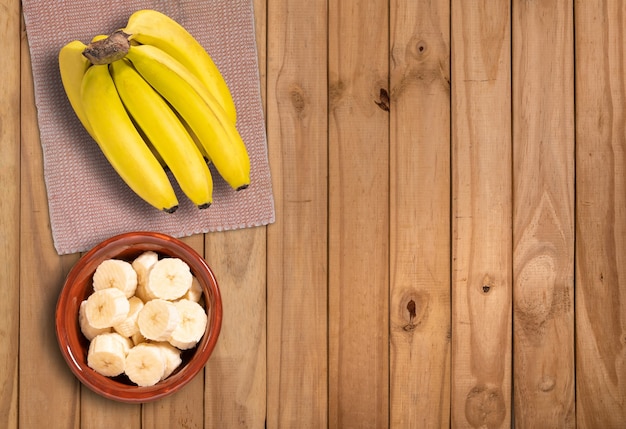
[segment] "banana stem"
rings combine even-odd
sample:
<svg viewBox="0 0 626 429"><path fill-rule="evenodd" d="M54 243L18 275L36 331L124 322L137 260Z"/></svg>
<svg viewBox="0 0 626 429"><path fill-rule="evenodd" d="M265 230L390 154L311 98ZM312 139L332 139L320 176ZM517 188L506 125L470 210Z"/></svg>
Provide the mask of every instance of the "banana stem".
<svg viewBox="0 0 626 429"><path fill-rule="evenodd" d="M92 64L97 65L109 64L125 57L129 50L130 46L129 37L131 36L121 30L117 30L109 36L103 39L92 42L87 45L83 52L83 54Z"/></svg>

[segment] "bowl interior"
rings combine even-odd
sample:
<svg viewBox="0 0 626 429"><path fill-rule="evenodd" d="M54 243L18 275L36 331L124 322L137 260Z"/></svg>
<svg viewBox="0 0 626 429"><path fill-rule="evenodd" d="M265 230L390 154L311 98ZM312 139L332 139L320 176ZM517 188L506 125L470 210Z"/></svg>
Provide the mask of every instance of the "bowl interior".
<svg viewBox="0 0 626 429"><path fill-rule="evenodd" d="M181 241L166 235L154 233L140 232L119 235L103 242L84 255L68 274L56 307L56 328L57 338L62 353L71 370L82 383L95 392L110 399L124 402L141 403L156 400L179 390L190 381L203 367L215 346L221 327L222 305L217 282L210 268L202 257L190 247ZM161 257L178 257L187 263L203 289L203 296L208 316L208 321L205 333L195 348L181 352L182 363L169 377L153 386L142 387L134 384L124 375L111 378L99 374L87 366L87 353L90 342L83 336L78 323L78 315L81 302L93 292L92 277L98 265L106 259L115 258L131 261L142 253L149 250L154 251Z"/></svg>

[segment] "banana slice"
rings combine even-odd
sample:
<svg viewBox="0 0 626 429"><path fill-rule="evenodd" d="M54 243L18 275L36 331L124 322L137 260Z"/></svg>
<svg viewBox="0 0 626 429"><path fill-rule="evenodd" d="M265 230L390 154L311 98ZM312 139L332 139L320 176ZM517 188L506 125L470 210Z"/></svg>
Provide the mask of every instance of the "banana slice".
<svg viewBox="0 0 626 429"><path fill-rule="evenodd" d="M196 302L190 300L183 299L173 303L180 315L180 322L176 327L168 340L170 344L182 350L186 350L195 346L204 334L207 323L207 315L203 307Z"/></svg>
<svg viewBox="0 0 626 429"><path fill-rule="evenodd" d="M115 339L121 344L123 352L125 357L134 345L131 340L130 338L122 336L121 334L114 332L110 332L111 336Z"/></svg>
<svg viewBox="0 0 626 429"><path fill-rule="evenodd" d="M85 315L90 325L97 329L109 328L122 322L127 317L130 307L129 301L126 297L125 293L116 288L108 288L95 291L87 298L85 306Z"/></svg>
<svg viewBox="0 0 626 429"><path fill-rule="evenodd" d="M180 321L180 315L176 307L172 302L161 299L155 299L145 303L139 313L137 322L139 327L140 333L147 339L155 341L167 341Z"/></svg>
<svg viewBox="0 0 626 429"><path fill-rule="evenodd" d="M159 348L162 354L165 361L165 370L163 375L162 380L170 376L173 372L182 362L181 355L181 351L167 342L158 342L153 344Z"/></svg>
<svg viewBox="0 0 626 429"><path fill-rule="evenodd" d="M145 342L148 340L141 334L142 333L138 331L130 337L131 341L132 341L133 345L137 345L141 343Z"/></svg>
<svg viewBox="0 0 626 429"><path fill-rule="evenodd" d="M195 276L193 276L191 285L188 291L183 295L181 299L187 299L195 302L199 302L203 295L203 291L201 286L199 282Z"/></svg>
<svg viewBox="0 0 626 429"><path fill-rule="evenodd" d="M153 265L148 275L147 290L150 294L158 298L166 300L174 300L180 298L188 291L191 286L193 276L188 265L179 258L169 257L160 260Z"/></svg>
<svg viewBox="0 0 626 429"><path fill-rule="evenodd" d="M134 383L140 386L152 386L161 380L165 371L166 365L165 359L159 347L149 343L142 343L135 346L131 349L126 357L125 366L125 372L129 379Z"/></svg>
<svg viewBox="0 0 626 429"><path fill-rule="evenodd" d="M105 376L113 377L121 374L125 371L126 349L122 340L123 338L119 334L111 332L98 335L91 340L88 351L87 360L88 366L97 372Z"/></svg>
<svg viewBox="0 0 626 429"><path fill-rule="evenodd" d="M87 300L83 300L79 308L79 324L81 331L85 337L90 341L98 335L112 331L110 327L102 328L96 328L91 325L88 320L85 314Z"/></svg>
<svg viewBox="0 0 626 429"><path fill-rule="evenodd" d="M129 303L129 311L125 320L113 326L113 328L116 332L125 337L130 338L139 331L139 327L137 323L138 315L144 304L142 300L136 296L133 296L128 299Z"/></svg>
<svg viewBox="0 0 626 429"><path fill-rule="evenodd" d="M145 251L133 260L131 264L137 275L137 288L134 294L143 300L144 303L156 297L149 294L146 288L148 278L148 274L153 265L159 260L158 254L153 251Z"/></svg>
<svg viewBox="0 0 626 429"><path fill-rule="evenodd" d="M113 287L123 291L126 297L129 298L134 295L137 285L137 273L129 262L117 259L108 259L99 264L94 273L93 278L93 287L95 291Z"/></svg>

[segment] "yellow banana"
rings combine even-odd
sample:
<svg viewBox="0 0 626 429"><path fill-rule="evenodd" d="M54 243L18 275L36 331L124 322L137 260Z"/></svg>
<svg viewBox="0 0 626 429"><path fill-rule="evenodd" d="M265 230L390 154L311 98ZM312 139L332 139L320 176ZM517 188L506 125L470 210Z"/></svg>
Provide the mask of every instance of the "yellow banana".
<svg viewBox="0 0 626 429"><path fill-rule="evenodd" d="M93 136L89 122L87 120L83 107L81 97L81 86L84 74L92 64L81 54L87 45L77 40L64 45L59 52L58 60L60 73L63 86L69 101L76 115L86 130Z"/></svg>
<svg viewBox="0 0 626 429"><path fill-rule="evenodd" d="M209 169L194 141L176 115L166 102L135 70L127 60L114 61L109 67L112 77L121 99L130 115L149 140L177 180L182 190L198 207L203 208L209 207L212 202L213 183Z"/></svg>
<svg viewBox="0 0 626 429"><path fill-rule="evenodd" d="M126 56L147 82L169 102L185 121L203 145L211 161L220 174L230 186L237 190L246 188L250 182L250 160L244 143L235 125L228 117L226 113L213 96L189 70L167 53L152 45L131 46Z"/></svg>
<svg viewBox="0 0 626 429"><path fill-rule="evenodd" d="M178 203L176 196L165 172L157 160L151 152L133 124L120 99L109 71L107 65L91 65L84 74L81 87L81 100L87 120L91 126L94 137L104 155L126 184L141 198L158 209L171 213L177 209Z"/></svg>
<svg viewBox="0 0 626 429"><path fill-rule="evenodd" d="M184 65L213 93L232 121L236 122L236 111L232 96L224 78L211 57L198 41L182 26L174 20L155 10L146 9L137 11L130 16L126 26L123 31L130 35L130 39L142 44L153 45L166 52Z"/></svg>

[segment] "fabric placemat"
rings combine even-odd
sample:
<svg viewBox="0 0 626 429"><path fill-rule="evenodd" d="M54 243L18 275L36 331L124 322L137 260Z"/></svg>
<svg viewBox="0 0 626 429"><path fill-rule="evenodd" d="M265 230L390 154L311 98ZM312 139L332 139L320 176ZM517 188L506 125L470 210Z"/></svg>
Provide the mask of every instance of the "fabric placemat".
<svg viewBox="0 0 626 429"><path fill-rule="evenodd" d="M104 239L128 231L156 231L179 237L202 233L267 225L274 222L275 216L267 149L266 135L261 97L252 0L205 0L165 1L117 0L105 2L98 0L51 1L21 0L30 50L39 128L43 152L44 172L54 246L59 254L65 254L86 251ZM68 101L61 83L58 65L58 52L63 45L72 40L80 40L87 44L96 34L107 34L124 27L129 17L134 11L147 8L159 10L182 24L209 52L229 85L238 111L238 129L248 148L251 160L251 185L243 191L233 191L214 170L214 202L208 209L199 210L184 195L170 174L179 201L179 208L173 215L158 211L135 195L118 176L79 122Z"/></svg>

